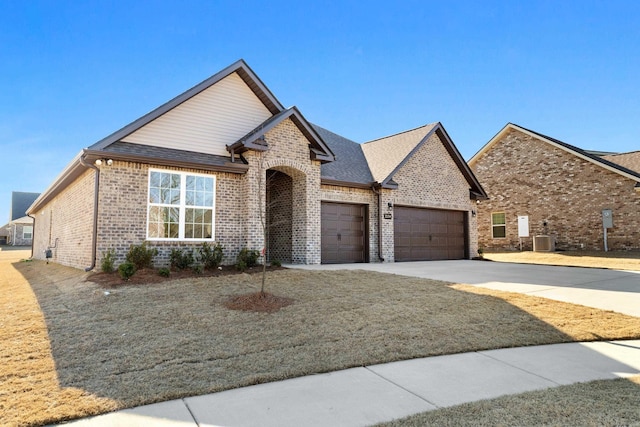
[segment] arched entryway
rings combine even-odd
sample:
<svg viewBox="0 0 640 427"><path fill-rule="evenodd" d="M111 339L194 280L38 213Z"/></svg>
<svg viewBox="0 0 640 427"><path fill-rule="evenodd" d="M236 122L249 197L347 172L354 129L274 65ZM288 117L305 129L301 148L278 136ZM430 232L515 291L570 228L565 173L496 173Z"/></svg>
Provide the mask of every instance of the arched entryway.
<svg viewBox="0 0 640 427"><path fill-rule="evenodd" d="M266 259L268 263L276 260L285 263L290 263L293 261L292 256L292 234L293 212L293 178L285 173L278 170L270 169L266 171L266 199L265 203L267 236L266 253Z"/></svg>

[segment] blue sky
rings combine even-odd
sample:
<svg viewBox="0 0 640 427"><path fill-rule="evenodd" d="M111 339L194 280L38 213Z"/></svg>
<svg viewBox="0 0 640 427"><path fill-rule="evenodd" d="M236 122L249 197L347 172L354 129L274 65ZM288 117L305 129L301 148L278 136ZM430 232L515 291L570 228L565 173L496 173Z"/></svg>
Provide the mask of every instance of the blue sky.
<svg viewBox="0 0 640 427"><path fill-rule="evenodd" d="M640 150L640 1L344 1L340 2L166 1L42 1L0 0L0 223L8 219L11 190L43 192L76 153L184 91L242 57L285 106L296 105L310 121L356 141L362 142L440 120L467 160L509 121L580 147L621 152Z"/></svg>

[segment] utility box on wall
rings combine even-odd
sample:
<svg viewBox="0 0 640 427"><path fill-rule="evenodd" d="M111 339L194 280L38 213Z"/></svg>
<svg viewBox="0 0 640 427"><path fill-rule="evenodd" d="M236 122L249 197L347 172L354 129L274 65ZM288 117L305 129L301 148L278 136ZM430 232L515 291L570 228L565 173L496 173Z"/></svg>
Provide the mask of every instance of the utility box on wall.
<svg viewBox="0 0 640 427"><path fill-rule="evenodd" d="M602 215L603 227L606 228L613 228L613 219L612 210L610 209L605 209L603 210L602 211Z"/></svg>

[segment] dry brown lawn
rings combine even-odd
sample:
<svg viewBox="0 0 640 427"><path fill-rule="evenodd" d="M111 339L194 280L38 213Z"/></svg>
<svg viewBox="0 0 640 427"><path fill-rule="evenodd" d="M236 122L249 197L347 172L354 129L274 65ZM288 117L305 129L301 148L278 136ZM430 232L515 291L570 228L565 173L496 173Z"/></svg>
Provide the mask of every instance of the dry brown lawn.
<svg viewBox="0 0 640 427"><path fill-rule="evenodd" d="M484 258L494 261L505 262L539 264L566 266L585 267L640 271L640 251L612 251L608 252L584 251L551 252L552 253L542 252L523 251L525 252L511 252L485 253Z"/></svg>
<svg viewBox="0 0 640 427"><path fill-rule="evenodd" d="M441 282L372 272L283 270L269 273L268 292L293 299L294 303L272 314L229 310L225 305L232 297L259 290L260 276L245 274L208 278L184 279L152 284L110 287L86 281L84 272L38 261L20 262L28 253L0 252L0 425L39 425L144 404L310 374L405 359L478 350L573 341L640 338L640 318L544 299Z"/></svg>
<svg viewBox="0 0 640 427"><path fill-rule="evenodd" d="M406 427L441 426L445 427L474 426L564 426L588 427L605 426L640 426L640 375L628 379L606 380L583 383L486 400L423 413L389 423L380 424L379 427Z"/></svg>

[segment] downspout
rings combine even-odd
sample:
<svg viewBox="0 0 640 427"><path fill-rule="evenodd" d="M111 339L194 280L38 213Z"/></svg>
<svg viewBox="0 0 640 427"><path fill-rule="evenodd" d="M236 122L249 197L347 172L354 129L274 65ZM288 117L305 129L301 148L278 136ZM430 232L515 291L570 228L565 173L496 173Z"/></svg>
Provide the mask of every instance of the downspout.
<svg viewBox="0 0 640 427"><path fill-rule="evenodd" d="M31 254L30 259L33 259L34 253L34 246L36 227L36 219L35 217L28 214L27 215L27 216L33 219L32 238L31 250Z"/></svg>
<svg viewBox="0 0 640 427"><path fill-rule="evenodd" d="M383 248L382 239L382 221L383 217L382 210L382 194L380 190L376 187L377 183L374 183L371 187L373 191L377 196L378 206L378 257L380 262L384 262L386 260L382 256L382 246Z"/></svg>
<svg viewBox="0 0 640 427"><path fill-rule="evenodd" d="M99 196L99 187L100 169L93 164L85 162L84 156L80 156L79 160L82 165L88 168L91 168L95 170L94 202L93 228L92 233L92 246L91 265L85 269L86 272L90 271L94 269L96 265L97 239L98 206Z"/></svg>

